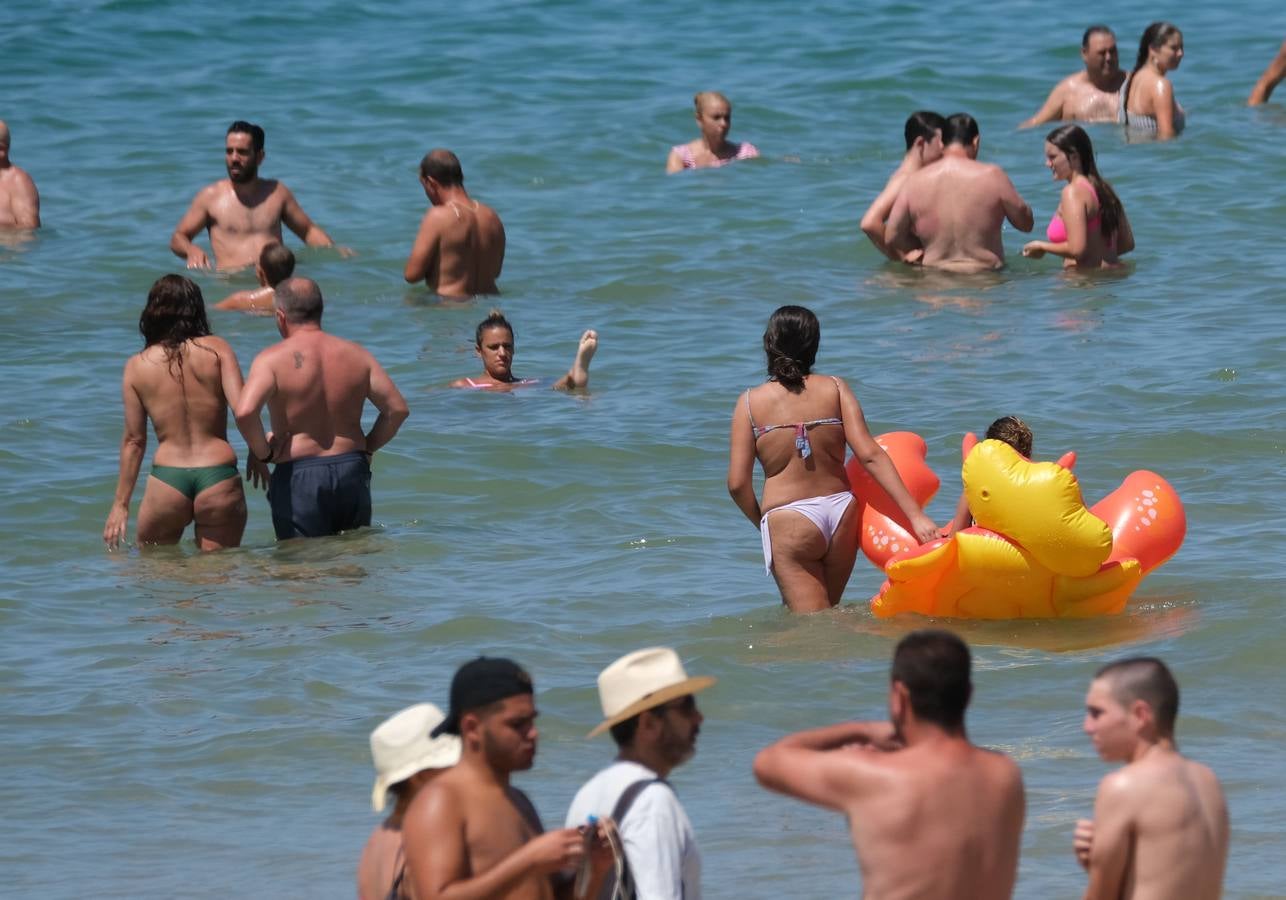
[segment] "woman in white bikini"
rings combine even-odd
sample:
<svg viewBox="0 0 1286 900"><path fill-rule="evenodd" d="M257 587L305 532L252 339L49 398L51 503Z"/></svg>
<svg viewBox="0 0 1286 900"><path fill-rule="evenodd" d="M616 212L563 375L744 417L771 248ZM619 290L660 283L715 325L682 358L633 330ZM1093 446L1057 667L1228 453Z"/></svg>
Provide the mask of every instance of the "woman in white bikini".
<svg viewBox="0 0 1286 900"><path fill-rule="evenodd" d="M838 605L850 576L858 548L859 507L854 503L844 465L847 446L907 517L917 538L923 542L936 538L936 526L912 498L884 450L872 439L856 396L841 378L811 373L820 340L820 324L810 309L785 305L772 314L763 338L769 381L747 390L737 401L732 418L728 483L729 494L748 519L760 528L766 568L775 577L784 603L794 612L814 612ZM765 477L761 502L754 495L753 472L756 458L762 466Z"/></svg>

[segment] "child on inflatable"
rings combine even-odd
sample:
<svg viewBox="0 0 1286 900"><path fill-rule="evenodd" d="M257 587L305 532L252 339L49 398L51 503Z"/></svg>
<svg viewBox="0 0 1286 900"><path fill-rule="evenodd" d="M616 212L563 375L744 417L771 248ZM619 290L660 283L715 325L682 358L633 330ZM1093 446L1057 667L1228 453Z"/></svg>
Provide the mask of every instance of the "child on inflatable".
<svg viewBox="0 0 1286 900"><path fill-rule="evenodd" d="M1021 455L1030 459L1033 446L1033 434L1029 426L1016 416L1002 416L993 422L986 431L985 439L999 440L1009 445ZM975 524L965 492L962 490L955 515L952 521L938 531L940 537L947 537L954 531L960 531Z"/></svg>

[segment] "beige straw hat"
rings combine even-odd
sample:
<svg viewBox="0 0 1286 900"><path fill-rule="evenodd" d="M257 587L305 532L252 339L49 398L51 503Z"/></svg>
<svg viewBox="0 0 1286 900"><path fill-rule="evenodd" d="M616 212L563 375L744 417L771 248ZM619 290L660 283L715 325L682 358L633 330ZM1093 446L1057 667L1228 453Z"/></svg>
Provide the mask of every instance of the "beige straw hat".
<svg viewBox="0 0 1286 900"><path fill-rule="evenodd" d="M609 665L598 677L599 696L605 719L586 736L593 737L641 712L658 706L672 699L699 692L715 684L718 679L708 676L692 678L688 676L676 652L668 648L647 648L630 653Z"/></svg>
<svg viewBox="0 0 1286 900"><path fill-rule="evenodd" d="M372 791L371 799L373 811L380 812L385 808L388 788L426 769L449 768L459 761L461 750L461 739L453 734L430 739L430 731L442 722L445 717L441 710L431 703L421 703L402 710L383 722L370 734L370 748L377 776Z"/></svg>

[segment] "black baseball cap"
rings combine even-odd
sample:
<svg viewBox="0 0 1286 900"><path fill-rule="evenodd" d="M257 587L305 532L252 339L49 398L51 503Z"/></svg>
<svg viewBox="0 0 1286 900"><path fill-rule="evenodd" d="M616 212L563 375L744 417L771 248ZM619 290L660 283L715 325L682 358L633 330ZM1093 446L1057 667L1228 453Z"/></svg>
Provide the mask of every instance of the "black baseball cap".
<svg viewBox="0 0 1286 900"><path fill-rule="evenodd" d="M515 695L535 693L530 675L512 660L483 656L464 664L456 672L451 683L449 701L449 711L445 720L432 730L430 737L460 733L460 717L465 712L480 708Z"/></svg>

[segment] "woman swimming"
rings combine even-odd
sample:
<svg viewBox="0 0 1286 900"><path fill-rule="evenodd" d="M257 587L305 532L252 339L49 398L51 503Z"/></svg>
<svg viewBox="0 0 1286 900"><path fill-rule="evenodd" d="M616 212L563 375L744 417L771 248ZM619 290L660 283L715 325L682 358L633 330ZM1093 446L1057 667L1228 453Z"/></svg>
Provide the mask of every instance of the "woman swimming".
<svg viewBox="0 0 1286 900"><path fill-rule="evenodd" d="M691 169L723 166L733 161L759 157L759 151L749 142L732 143L727 140L731 122L731 105L725 96L717 92L705 91L694 95L695 117L701 131L701 137L689 143L673 146L667 159L666 172L672 173L687 169Z"/></svg>
<svg viewBox="0 0 1286 900"><path fill-rule="evenodd" d="M475 352L483 362L483 374L477 378L463 377L452 382L450 387L507 391L517 387L537 385L540 379L519 379L514 376L512 367L515 345L513 327L498 309L493 309L475 330ZM597 332L587 329L582 335L571 367L565 375L552 385L554 390L574 390L587 388L589 367L597 348Z"/></svg>
<svg viewBox="0 0 1286 900"><path fill-rule="evenodd" d="M139 544L177 544L189 522L195 521L195 539L201 551L239 546L246 523L247 509L235 452L227 439L227 409L238 401L243 382L237 358L228 343L210 332L200 288L190 280L171 273L154 282L138 323L146 347L126 362L122 382L125 421L116 494L102 537L111 549L125 539L130 502L146 449L147 422L150 418L158 443L138 517L136 536ZM247 467L252 484L266 487L269 473L264 465L252 460Z"/></svg>
<svg viewBox="0 0 1286 900"><path fill-rule="evenodd" d="M1045 143L1046 164L1055 180L1068 181L1062 191L1058 210L1049 223L1046 241L1029 241L1022 249L1023 256L1038 259L1047 253L1064 257L1064 267L1095 268L1119 265L1120 256L1134 249L1134 237L1123 207L1111 186L1098 173L1091 141L1085 130L1076 125L1063 125L1050 132Z"/></svg>
<svg viewBox="0 0 1286 900"><path fill-rule="evenodd" d="M1169 140L1183 130L1185 123L1185 112L1174 97L1173 88L1165 74L1179 67L1184 54L1182 34L1176 26L1167 22L1158 21L1150 24L1142 35L1135 66L1119 94L1118 122L1137 131L1154 132L1159 140Z"/></svg>
<svg viewBox="0 0 1286 900"><path fill-rule="evenodd" d="M763 338L769 381L747 390L737 401L732 418L728 479L729 494L748 519L760 528L766 568L775 577L784 603L794 612L814 612L838 605L850 576L858 548L859 506L854 503L844 465L847 446L908 518L919 541L933 540L937 528L912 498L885 451L871 437L857 399L844 380L811 372L820 340L819 322L810 310L796 306L784 306L773 312ZM754 498L753 473L756 457L764 470L763 502Z"/></svg>

